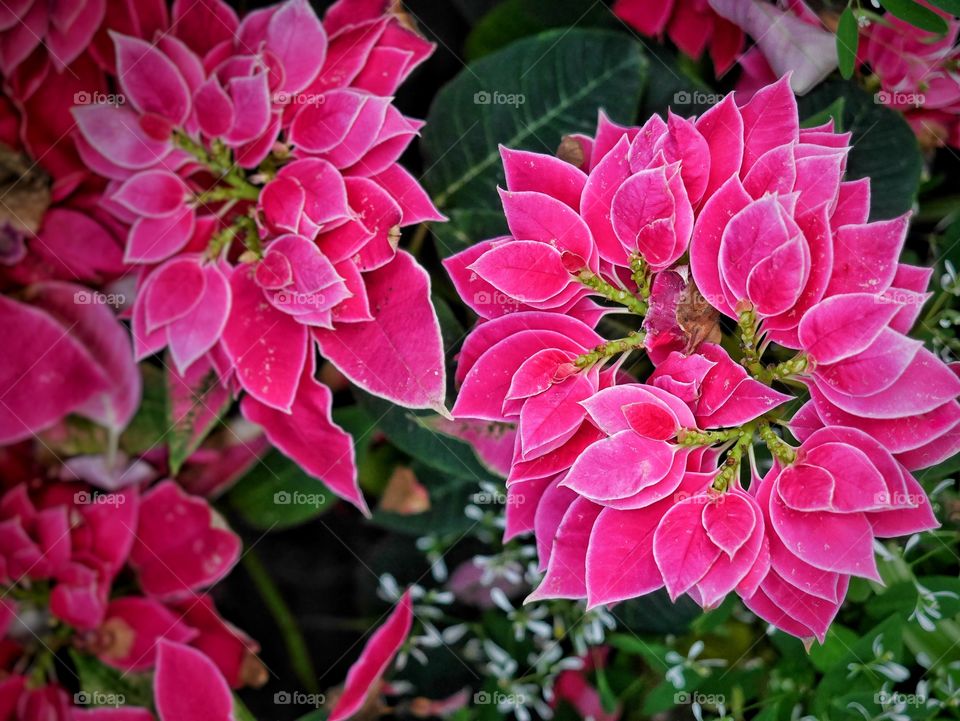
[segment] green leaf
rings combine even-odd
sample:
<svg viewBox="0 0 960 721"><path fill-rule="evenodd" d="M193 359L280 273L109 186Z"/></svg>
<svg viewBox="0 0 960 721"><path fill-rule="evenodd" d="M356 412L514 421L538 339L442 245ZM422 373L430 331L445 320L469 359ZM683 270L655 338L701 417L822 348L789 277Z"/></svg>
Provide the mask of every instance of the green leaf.
<svg viewBox="0 0 960 721"><path fill-rule="evenodd" d="M139 364L142 380L142 400L132 420L122 434L120 440L120 447L129 455L138 455L165 443L165 436L168 429L166 402L167 393L163 371L156 366L146 363Z"/></svg>
<svg viewBox="0 0 960 721"><path fill-rule="evenodd" d="M426 420L436 416L428 411L414 411L396 406L387 401L354 389L354 393L360 406L373 418L377 418L377 425L397 448L427 465L456 477L469 479L474 482L498 478L482 464L471 446L465 442L447 435L430 427Z"/></svg>
<svg viewBox="0 0 960 721"><path fill-rule="evenodd" d="M581 132L594 134L598 109L603 107L612 118L622 122L632 122L640 98L647 67L638 43L620 33L597 30L576 29L547 32L518 42L472 63L439 92L431 107L422 142L429 169L422 179L439 207L500 208L496 187L504 181L498 145L553 154L565 134Z"/></svg>
<svg viewBox="0 0 960 721"><path fill-rule="evenodd" d="M166 408L169 425L167 439L170 467L172 475L176 475L185 461L199 446L211 431L219 424L220 418L229 408L232 402L230 395L225 392L223 404L217 408L210 408L208 404L213 403L213 392L218 391L220 383L217 372L212 369L193 387L188 387L183 378L167 367L167 383Z"/></svg>
<svg viewBox="0 0 960 721"><path fill-rule="evenodd" d="M702 609L687 596L680 597L675 603L671 602L665 590L662 589L653 593L618 604L614 611L616 617L624 627L637 634L650 633L662 634L667 633L679 634L687 630L691 622L702 613Z"/></svg>
<svg viewBox="0 0 960 721"><path fill-rule="evenodd" d="M278 451L274 450L258 461L256 466L241 479L228 495L229 504L249 525L262 530L291 527L305 522L327 511L337 501L336 496L318 480L308 475L292 461Z"/></svg>
<svg viewBox="0 0 960 721"><path fill-rule="evenodd" d="M851 147L845 179L851 180L867 176L871 178L871 220L896 217L912 207L918 190L923 163L916 137L901 114L876 102L875 98L850 81L828 80L798 100L802 118L829 106L840 97L844 98L843 127L852 133Z"/></svg>
<svg viewBox="0 0 960 721"><path fill-rule="evenodd" d="M817 670L825 673L836 667L849 653L850 649L856 642L858 638L857 634L851 630L835 622L829 629L823 644L816 644L810 648L809 660Z"/></svg>
<svg viewBox="0 0 960 721"><path fill-rule="evenodd" d="M929 3L954 16L960 16L960 0L928 0Z"/></svg>
<svg viewBox="0 0 960 721"><path fill-rule="evenodd" d="M436 248L441 258L447 258L481 241L507 234L508 230L504 215L501 210L481 209L464 209L456 208L447 212L449 222L432 224L431 229L434 234Z"/></svg>
<svg viewBox="0 0 960 721"><path fill-rule="evenodd" d="M921 29L940 34L946 33L948 29L946 22L940 15L912 0L880 0L880 4L893 15Z"/></svg>
<svg viewBox="0 0 960 721"><path fill-rule="evenodd" d="M813 128L824 124L832 119L834 123L834 129L838 132L843 132L843 115L845 107L845 97L837 97L830 105L807 117L803 118L800 124L801 128Z"/></svg>
<svg viewBox="0 0 960 721"><path fill-rule="evenodd" d="M153 704L152 683L148 676L131 673L123 673L104 664L94 657L71 650L70 655L79 680L79 693L85 694L82 704L96 706L110 706L127 705L151 708Z"/></svg>
<svg viewBox="0 0 960 721"><path fill-rule="evenodd" d="M842 13L839 19L836 38L839 68L842 77L848 79L852 77L855 68L859 41L859 31L857 19L852 8L848 6Z"/></svg>
<svg viewBox="0 0 960 721"><path fill-rule="evenodd" d="M648 51L650 68L641 106L640 118L644 120L655 113L666 117L669 108L681 116L700 115L723 98L723 94L714 90L697 75L688 59L670 48L660 45L653 45Z"/></svg>
<svg viewBox="0 0 960 721"><path fill-rule="evenodd" d="M612 16L603 5L598 3L585 9L583 0L552 0L548 3L538 0L506 0L495 7L480 20L465 41L465 57L471 61L498 50L514 41L552 28L574 26L583 27L602 24L612 21Z"/></svg>

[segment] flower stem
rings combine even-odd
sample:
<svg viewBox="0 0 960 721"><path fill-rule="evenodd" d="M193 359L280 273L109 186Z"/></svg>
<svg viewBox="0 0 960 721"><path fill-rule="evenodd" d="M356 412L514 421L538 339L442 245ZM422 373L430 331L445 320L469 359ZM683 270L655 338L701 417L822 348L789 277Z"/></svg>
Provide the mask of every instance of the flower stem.
<svg viewBox="0 0 960 721"><path fill-rule="evenodd" d="M632 312L639 315L644 315L647 310L647 303L626 290L616 287L604 280L599 276L588 269L584 268L575 276L581 283L608 299L626 306Z"/></svg>
<svg viewBox="0 0 960 721"><path fill-rule="evenodd" d="M797 454L796 450L774 432L768 421L761 421L759 425L759 435L764 441L773 456L779 460L783 465L789 465L795 461Z"/></svg>
<svg viewBox="0 0 960 721"><path fill-rule="evenodd" d="M633 254L630 258L630 266L632 273L632 277L638 288L640 298L645 301L649 299L651 292L651 276L649 268L644 258L638 254Z"/></svg>
<svg viewBox="0 0 960 721"><path fill-rule="evenodd" d="M712 485L714 490L722 492L726 491L731 483L739 478L741 461L745 451L752 444L755 428L753 423L746 425L739 429L739 437L728 453L722 469L715 479Z"/></svg>
<svg viewBox="0 0 960 721"><path fill-rule="evenodd" d="M645 335L638 332L632 332L627 337L608 341L595 347L592 351L578 356L573 363L579 368L587 368L602 360L643 347Z"/></svg>
<svg viewBox="0 0 960 721"><path fill-rule="evenodd" d="M731 429L710 431L703 431L696 429L681 429L677 436L679 445L687 447L712 445L725 442L739 438L741 431L740 427Z"/></svg>
<svg viewBox="0 0 960 721"><path fill-rule="evenodd" d="M801 373L807 369L809 362L807 356L802 353L798 353L797 355L786 361L761 367L759 373L754 374L757 379L768 384L778 380L784 380Z"/></svg>

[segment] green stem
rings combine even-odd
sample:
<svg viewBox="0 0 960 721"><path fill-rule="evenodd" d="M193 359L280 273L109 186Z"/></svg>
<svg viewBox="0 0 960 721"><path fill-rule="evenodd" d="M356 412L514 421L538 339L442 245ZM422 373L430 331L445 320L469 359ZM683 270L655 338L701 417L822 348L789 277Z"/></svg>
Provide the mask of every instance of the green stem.
<svg viewBox="0 0 960 721"><path fill-rule="evenodd" d="M304 688L312 694L318 691L315 669L303 635L299 628L293 615L263 564L251 549L243 557L242 563L253 581L261 597L278 626L285 644L290 663Z"/></svg>
<svg viewBox="0 0 960 721"><path fill-rule="evenodd" d="M791 359L775 364L765 366L760 366L759 371L753 374L757 379L769 385L775 381L788 379L805 371L809 364L808 357L801 352Z"/></svg>
<svg viewBox="0 0 960 721"><path fill-rule="evenodd" d="M764 441L771 453L784 465L789 465L795 461L797 454L796 450L774 432L768 421L762 421L759 425L759 435Z"/></svg>
<svg viewBox="0 0 960 721"><path fill-rule="evenodd" d="M747 448L752 444L755 428L754 424L747 424L738 431L739 437L728 453L722 469L715 479L712 486L714 490L722 492L726 491L731 483L739 478L742 457Z"/></svg>
<svg viewBox="0 0 960 721"><path fill-rule="evenodd" d="M608 341L595 347L592 351L581 355L574 360L574 364L579 368L587 368L602 360L642 347L645 337L643 333L633 332L628 337Z"/></svg>
<svg viewBox="0 0 960 721"><path fill-rule="evenodd" d="M687 447L713 445L740 438L741 428L733 428L733 429L710 431L701 431L697 429L681 429L677 436L679 445Z"/></svg>
<svg viewBox="0 0 960 721"><path fill-rule="evenodd" d="M647 310L647 304L628 291L614 286L586 268L580 271L576 276L581 283L610 300L624 305L632 312L639 315L644 315Z"/></svg>
<svg viewBox="0 0 960 721"><path fill-rule="evenodd" d="M637 285L640 298L647 302L651 293L651 276L648 265L643 257L638 254L635 254L630 256L630 266L632 273L632 278Z"/></svg>
<svg viewBox="0 0 960 721"><path fill-rule="evenodd" d="M740 311L738 317L738 326L740 331L741 347L744 353L742 363L755 377L759 377L765 370L760 362L758 348L758 336L759 322L752 306Z"/></svg>

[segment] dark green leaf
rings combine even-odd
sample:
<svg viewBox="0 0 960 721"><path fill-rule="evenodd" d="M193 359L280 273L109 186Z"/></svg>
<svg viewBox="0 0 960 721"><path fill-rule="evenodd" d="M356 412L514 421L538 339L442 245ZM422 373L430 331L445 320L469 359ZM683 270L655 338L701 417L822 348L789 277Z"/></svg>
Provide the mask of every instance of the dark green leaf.
<svg viewBox="0 0 960 721"><path fill-rule="evenodd" d="M496 237L507 233L506 221L502 210L480 209L464 209L456 208L447 212L450 222L431 225L438 253L443 258L453 255L481 241Z"/></svg>
<svg viewBox="0 0 960 721"><path fill-rule="evenodd" d="M219 407L210 407L216 397L214 392L219 390L220 383L217 372L212 369L194 387L188 387L183 378L168 368L167 375L167 417L169 427L166 439L169 451L169 462L172 474L176 475L185 461L199 446L211 431L218 425L220 417L230 406L232 401L228 393L224 393L225 399Z"/></svg>
<svg viewBox="0 0 960 721"><path fill-rule="evenodd" d="M834 128L836 132L843 132L843 115L845 107L845 101L844 97L838 97L828 106L807 117L803 118L800 124L801 128L813 128L824 124L832 119L834 123Z"/></svg>
<svg viewBox="0 0 960 721"><path fill-rule="evenodd" d="M150 678L140 674L124 673L103 664L96 658L71 650L70 655L79 680L79 693L84 695L81 700L84 705L103 706L129 705L150 708L153 703L152 686Z"/></svg>
<svg viewBox="0 0 960 721"><path fill-rule="evenodd" d="M132 420L121 436L120 447L129 454L134 455L143 453L166 442L165 437L168 428L166 404L167 391L163 371L151 364L141 362L140 367L143 388L141 404Z"/></svg>
<svg viewBox="0 0 960 721"><path fill-rule="evenodd" d="M876 102L875 98L850 81L832 80L823 83L798 100L802 118L828 107L840 97L844 97L843 124L845 130L852 132L851 149L848 162L846 179L850 180L867 176L871 178L871 220L896 217L911 208L917 194L923 162L915 135L901 114Z"/></svg>
<svg viewBox="0 0 960 721"><path fill-rule="evenodd" d="M261 459L253 469L244 476L230 492L228 498L230 504L248 524L260 529L285 528L305 522L328 510L337 499L320 481L309 476L292 461L275 449Z"/></svg>
<svg viewBox="0 0 960 721"><path fill-rule="evenodd" d="M836 37L839 69L842 77L848 79L852 76L855 68L859 41L859 31L857 19L852 8L848 6L843 12L839 19Z"/></svg>
<svg viewBox="0 0 960 721"><path fill-rule="evenodd" d="M960 0L928 0L930 4L935 6L954 16L960 16Z"/></svg>
<svg viewBox="0 0 960 721"><path fill-rule="evenodd" d="M632 122L641 94L647 66L638 44L620 33L597 30L574 29L548 32L512 44L471 64L439 92L432 105L422 142L429 169L422 179L439 207L500 208L495 186L504 182L498 145L553 154L566 133L595 132L598 109L603 108L615 121Z"/></svg>
<svg viewBox="0 0 960 721"><path fill-rule="evenodd" d="M583 0L552 0L548 3L538 0L505 0L484 16L469 35L465 44L465 57L472 61L506 46L516 40L553 28L570 26L587 27L612 21L612 16L602 4L584 5Z"/></svg>
<svg viewBox="0 0 960 721"><path fill-rule="evenodd" d="M912 0L880 0L880 4L893 15L921 29L940 34L946 33L948 28L946 22L940 15Z"/></svg>

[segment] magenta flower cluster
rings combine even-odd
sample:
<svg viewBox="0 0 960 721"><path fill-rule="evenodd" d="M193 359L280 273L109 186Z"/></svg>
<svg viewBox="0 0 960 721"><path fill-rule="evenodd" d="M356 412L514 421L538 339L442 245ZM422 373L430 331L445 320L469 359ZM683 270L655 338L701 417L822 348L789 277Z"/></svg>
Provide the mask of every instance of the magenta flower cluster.
<svg viewBox="0 0 960 721"><path fill-rule="evenodd" d="M870 180L844 180L850 137L829 125L802 129L787 77L740 105L730 95L699 118L653 116L642 128L619 127L601 114L596 137L568 136L557 157L503 149L507 189L500 191L510 235L479 243L445 262L462 299L482 318L460 350L455 418L513 427L514 445L508 480L507 536L534 531L545 577L531 598L586 598L591 606L629 599L665 587L672 599L686 594L707 609L736 592L752 611L790 634L822 640L854 576L878 580L873 539L905 535L937 526L927 496L911 472L938 462L960 449L960 377L940 359L907 336L925 299L931 271L898 262L909 218L869 222ZM624 363L633 351L645 351L652 366ZM634 330L610 340L596 330L616 327Z"/></svg>

